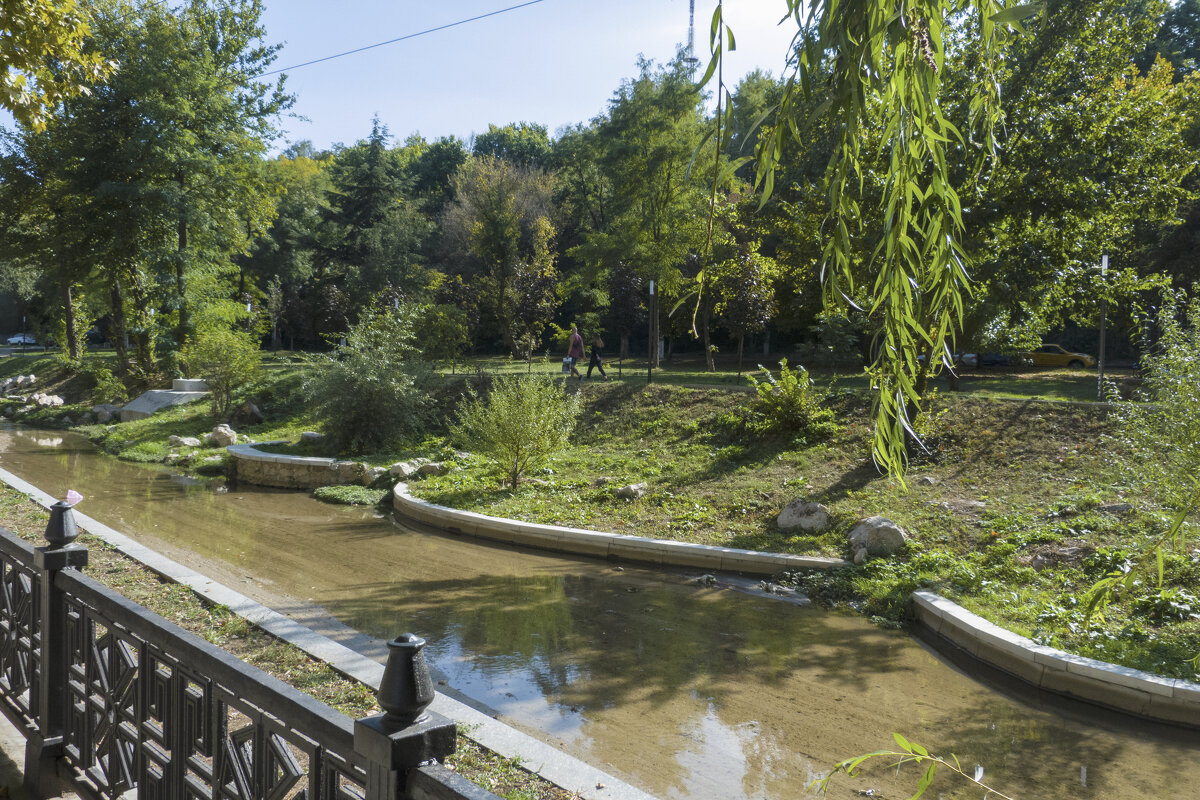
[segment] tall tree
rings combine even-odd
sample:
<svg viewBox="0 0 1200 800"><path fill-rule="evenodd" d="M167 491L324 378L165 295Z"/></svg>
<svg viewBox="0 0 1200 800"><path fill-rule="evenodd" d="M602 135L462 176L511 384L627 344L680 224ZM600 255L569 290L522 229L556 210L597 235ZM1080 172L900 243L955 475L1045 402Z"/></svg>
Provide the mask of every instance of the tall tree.
<svg viewBox="0 0 1200 800"><path fill-rule="evenodd" d="M470 158L452 179L454 197L443 216L443 227L448 247L475 258L482 269L482 294L487 297L497 333L508 347L513 347L511 280L518 263L533 264L550 257L554 229L550 221L553 184L553 176L537 168L518 166L498 158L488 156Z"/></svg>
<svg viewBox="0 0 1200 800"><path fill-rule="evenodd" d="M363 297L373 295L388 286L395 287L412 300L422 298L435 283L434 272L427 266L422 250L432 224L409 194L410 183L396 150L389 149L389 131L375 118L369 139L336 154L332 170L333 189L327 215L330 225L330 254L338 266L337 272L353 295Z"/></svg>

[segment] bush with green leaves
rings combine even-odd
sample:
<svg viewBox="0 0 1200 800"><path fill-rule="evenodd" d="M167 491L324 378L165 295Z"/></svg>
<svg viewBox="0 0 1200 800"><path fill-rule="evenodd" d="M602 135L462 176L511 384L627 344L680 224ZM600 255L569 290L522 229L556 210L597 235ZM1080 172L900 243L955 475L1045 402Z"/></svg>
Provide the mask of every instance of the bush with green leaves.
<svg viewBox="0 0 1200 800"><path fill-rule="evenodd" d="M835 415L832 409L824 406L815 393L808 372L803 367L789 368L786 359L781 359L778 380L767 369L760 366L764 376L763 381L749 376L757 394L750 404L750 414L746 426L750 432L760 435L787 435L798 439L815 440L835 433L839 428L834 419Z"/></svg>
<svg viewBox="0 0 1200 800"><path fill-rule="evenodd" d="M262 369L262 355L257 343L249 334L218 325L202 328L185 346L180 354L180 361L189 376L205 380L209 387L213 417L223 417L228 414L238 393L258 379Z"/></svg>
<svg viewBox="0 0 1200 800"><path fill-rule="evenodd" d="M101 364L93 363L87 363L79 372L89 386L91 398L94 403L124 403L128 398L127 390L124 384L115 376L110 368Z"/></svg>
<svg viewBox="0 0 1200 800"><path fill-rule="evenodd" d="M433 421L435 406L428 389L434 373L415 342L419 308L401 302L400 307L381 309L368 307L357 324L350 327L343 342L330 353L316 355L310 363L303 391L314 416L321 420L324 431L338 451L346 454L378 452L424 433Z"/></svg>
<svg viewBox="0 0 1200 800"><path fill-rule="evenodd" d="M1142 358L1142 387L1136 402L1119 404L1114 414L1119 426L1118 438L1132 455L1127 465L1132 479L1153 488L1176 511L1195 505L1200 491L1200 299L1194 299L1181 310L1177 301L1168 298L1159 312L1157 323L1161 336L1156 346Z"/></svg>
<svg viewBox="0 0 1200 800"><path fill-rule="evenodd" d="M562 384L541 378L501 377L493 382L487 396L482 398L472 389L460 406L451 433L460 446L487 457L514 489L522 476L545 465L554 454L566 448L580 413L581 401L579 394L566 392Z"/></svg>

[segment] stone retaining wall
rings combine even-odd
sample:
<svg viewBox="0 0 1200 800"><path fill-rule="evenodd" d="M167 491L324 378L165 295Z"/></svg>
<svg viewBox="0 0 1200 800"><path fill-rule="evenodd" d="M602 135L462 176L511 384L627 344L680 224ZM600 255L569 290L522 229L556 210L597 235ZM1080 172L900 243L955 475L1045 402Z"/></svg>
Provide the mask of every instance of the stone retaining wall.
<svg viewBox="0 0 1200 800"><path fill-rule="evenodd" d="M651 564L769 575L786 570L841 567L847 563L842 559L804 556L709 546L526 522L500 518L435 505L409 495L406 484L402 482L397 484L393 492L393 505L396 515L447 531L497 541L571 554L618 558Z"/></svg>
<svg viewBox="0 0 1200 800"><path fill-rule="evenodd" d="M919 623L972 656L1035 687L1149 719L1200 728L1200 682L1171 678L1084 657L1041 645L1004 629L934 593L919 591L913 594L914 609Z"/></svg>
<svg viewBox="0 0 1200 800"><path fill-rule="evenodd" d="M307 489L340 484L361 484L366 474L366 467L359 462L345 461L329 458L296 456L263 452L248 444L229 445L226 449L230 456L232 478L252 484L280 488ZM286 442L276 441L259 444L282 444Z"/></svg>

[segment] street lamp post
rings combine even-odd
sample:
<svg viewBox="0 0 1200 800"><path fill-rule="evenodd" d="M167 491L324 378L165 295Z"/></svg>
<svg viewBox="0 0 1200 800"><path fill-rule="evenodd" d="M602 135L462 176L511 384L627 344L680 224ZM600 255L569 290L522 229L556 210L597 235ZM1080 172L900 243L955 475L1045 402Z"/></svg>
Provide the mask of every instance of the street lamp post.
<svg viewBox="0 0 1200 800"><path fill-rule="evenodd" d="M655 325L656 321L655 304L655 284L654 280L650 280L649 287L649 314L648 337L648 355L647 378L648 384L652 382L652 371L654 363L655 351L657 343L655 339Z"/></svg>

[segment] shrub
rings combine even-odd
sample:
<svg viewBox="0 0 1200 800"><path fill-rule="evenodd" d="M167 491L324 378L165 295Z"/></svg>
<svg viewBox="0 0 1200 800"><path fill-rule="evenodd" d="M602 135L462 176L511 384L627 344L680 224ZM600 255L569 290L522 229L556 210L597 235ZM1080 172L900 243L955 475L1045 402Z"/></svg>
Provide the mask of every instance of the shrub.
<svg viewBox="0 0 1200 800"><path fill-rule="evenodd" d="M1195 505L1200 487L1200 300L1193 300L1185 309L1186 326L1180 323L1178 304L1168 297L1156 320L1162 335L1153 352L1142 357L1143 389L1137 402L1120 404L1115 413L1119 426L1119 439L1132 455L1126 467L1135 480L1154 487L1173 509L1178 510Z"/></svg>
<svg viewBox="0 0 1200 800"><path fill-rule="evenodd" d="M375 506L381 503L388 494L386 490L375 489L356 485L335 485L316 488L312 494L317 500L334 504Z"/></svg>
<svg viewBox="0 0 1200 800"><path fill-rule="evenodd" d="M83 368L80 373L88 384L93 403L124 403L127 398L127 391L125 386L113 373L108 367L98 364L92 364Z"/></svg>
<svg viewBox="0 0 1200 800"><path fill-rule="evenodd" d="M451 434L464 448L483 454L508 480L515 489L521 476L546 464L555 453L566 448L580 412L581 402L578 394L567 394L561 385L545 379L511 377L496 379L485 399L480 397L472 390L459 408Z"/></svg>
<svg viewBox="0 0 1200 800"><path fill-rule="evenodd" d="M303 391L314 415L322 421L324 431L339 452L367 452L378 451L423 432L432 421L433 403L428 391L433 372L414 343L417 309L407 303L397 308L378 309L368 306L359 323L350 327L343 343L330 354L316 356L306 376Z"/></svg>
<svg viewBox="0 0 1200 800"><path fill-rule="evenodd" d="M762 381L749 376L757 394L751 404L747 427L751 432L761 435L789 435L803 439L815 439L833 434L838 430L833 410L823 406L814 395L812 382L805 368L788 369L786 358L780 361L780 371L778 381L773 377L770 371L760 366L765 376Z"/></svg>
<svg viewBox="0 0 1200 800"><path fill-rule="evenodd" d="M124 447L118 451L117 455L120 460L142 463L155 463L163 461L169 453L167 446L159 442L144 442Z"/></svg>
<svg viewBox="0 0 1200 800"><path fill-rule="evenodd" d="M180 355L180 360L190 376L204 379L210 385L211 411L214 417L223 417L228 414L237 393L257 379L261 372L262 356L256 342L247 333L218 326L201 330L194 339L187 344Z"/></svg>

